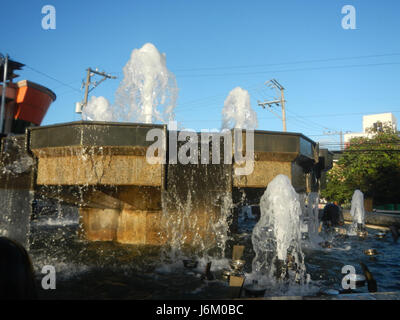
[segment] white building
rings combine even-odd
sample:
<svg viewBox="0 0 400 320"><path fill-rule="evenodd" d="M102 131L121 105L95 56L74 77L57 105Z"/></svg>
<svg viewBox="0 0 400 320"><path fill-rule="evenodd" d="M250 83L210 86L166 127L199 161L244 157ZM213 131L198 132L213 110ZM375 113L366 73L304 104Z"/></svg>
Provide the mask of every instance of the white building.
<svg viewBox="0 0 400 320"><path fill-rule="evenodd" d="M392 113L383 113L379 114L367 115L363 116L363 132L361 133L348 133L344 135L344 143L347 144L349 143L350 139L357 137L371 137L371 134L368 133L368 129L373 128L379 129L378 128L383 125L382 124L390 125L394 128L393 129L397 131L397 121L395 117Z"/></svg>

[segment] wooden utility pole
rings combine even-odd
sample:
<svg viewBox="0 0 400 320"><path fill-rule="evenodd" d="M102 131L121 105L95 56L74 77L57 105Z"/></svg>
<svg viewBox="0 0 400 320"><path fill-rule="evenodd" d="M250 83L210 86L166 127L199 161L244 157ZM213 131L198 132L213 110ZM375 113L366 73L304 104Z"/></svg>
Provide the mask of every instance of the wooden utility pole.
<svg viewBox="0 0 400 320"><path fill-rule="evenodd" d="M277 115L282 119L283 129L284 133L285 132L287 131L286 122L285 102L284 95L284 88L276 79L272 79L272 80L266 82L265 84L272 87L277 90L280 91L280 99L271 100L271 101L258 102L258 105L262 106L265 109L266 104L270 109L272 104L281 105L282 111L282 116ZM274 113L271 108L270 111Z"/></svg>
<svg viewBox="0 0 400 320"><path fill-rule="evenodd" d="M81 108L86 107L88 102L88 96L91 91L95 88L102 82L107 79L116 79L116 77L111 75L104 72L99 72L96 68L96 70L89 68L87 70L86 81L84 85L85 86L85 90L84 99L83 103L79 103L77 104L81 104ZM91 77L95 75L95 74L104 77L99 81L91 82ZM77 113L81 113L82 109L79 110L81 111L76 111ZM92 89L89 85L93 85Z"/></svg>
<svg viewBox="0 0 400 320"><path fill-rule="evenodd" d="M90 81L91 77L91 70L89 67L87 70L87 75L85 85L85 92L83 106L86 106L88 101L88 97Z"/></svg>
<svg viewBox="0 0 400 320"><path fill-rule="evenodd" d="M285 106L284 93L284 89L285 88L281 87L281 100L282 114L283 130L285 132L287 131L286 124L286 119Z"/></svg>

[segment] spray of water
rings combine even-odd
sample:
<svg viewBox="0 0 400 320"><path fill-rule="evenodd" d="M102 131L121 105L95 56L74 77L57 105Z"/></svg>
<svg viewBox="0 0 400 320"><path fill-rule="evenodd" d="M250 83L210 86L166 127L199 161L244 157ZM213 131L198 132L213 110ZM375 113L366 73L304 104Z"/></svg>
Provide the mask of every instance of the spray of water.
<svg viewBox="0 0 400 320"><path fill-rule="evenodd" d="M255 111L252 108L250 104L250 96L247 90L245 90L239 87L235 87L229 94L224 103L224 106L222 112L222 129L226 129L237 128L253 130L258 126L257 116Z"/></svg>
<svg viewBox="0 0 400 320"><path fill-rule="evenodd" d="M122 120L129 121L135 120L140 122L151 123L159 121L165 123L174 119L174 115L173 111L176 105L178 90L175 77L167 68L166 63L166 55L160 53L156 47L150 43L146 43L142 48L133 50L130 59L123 69L124 78L119 87L116 94L116 107L117 117Z"/></svg>
<svg viewBox="0 0 400 320"><path fill-rule="evenodd" d="M162 214L162 224L164 227L163 237L166 244L162 249L162 257L163 263L173 264L177 262L181 264L181 260L185 258L192 258L196 259L203 258L210 261L216 262L224 258L226 243L229 238L229 228L228 221L231 214L232 202L231 194L228 192L213 190L208 197L214 203L203 207L205 215L201 215L196 209L197 205L202 201L197 193L200 191L195 189L196 181L193 176L189 176L186 181L188 188L186 197L180 192L178 183L172 183L164 194L164 198ZM209 173L205 172L205 178ZM220 210L214 210L217 206Z"/></svg>
<svg viewBox="0 0 400 320"><path fill-rule="evenodd" d="M352 197L350 214L351 214L353 221L353 223L351 228L354 232L355 231L359 228L363 228L365 224L365 218L364 201L364 197L363 193L359 190L355 190L355 191Z"/></svg>
<svg viewBox="0 0 400 320"><path fill-rule="evenodd" d="M322 238L318 235L319 221L319 206L318 208L319 200L319 196L317 192L310 192L307 196L307 207L306 211L308 228L308 234L310 243L316 246L317 245L322 241Z"/></svg>
<svg viewBox="0 0 400 320"><path fill-rule="evenodd" d="M32 204L34 193L27 185L25 188L18 184L21 180L21 176L25 174L30 175L34 161L32 157L25 152L23 141L21 136L11 136L3 139L3 152L0 158L0 176L5 183L0 186L0 202L1 206L0 219L0 236L8 237L18 242L28 249L29 247L28 239L29 235L29 223L32 210Z"/></svg>
<svg viewBox="0 0 400 320"><path fill-rule="evenodd" d="M281 280L289 280L289 282L301 282L305 280L305 271L304 256L301 249L301 241L300 218L302 212L298 194L294 190L288 177L284 175L277 175L269 184L260 202L261 216L259 221L254 228L252 235L252 244L256 255L252 263L252 270L253 276L261 277L265 276L270 279Z"/></svg>
<svg viewBox="0 0 400 320"><path fill-rule="evenodd" d="M82 115L83 120L98 121L114 121L114 113L110 103L106 98L101 96L99 97L92 96L89 101L86 107L83 108Z"/></svg>
<svg viewBox="0 0 400 320"><path fill-rule="evenodd" d="M84 106L82 114L84 120L130 122L153 123L159 122L166 123L174 119L174 109L176 105L178 94L178 89L175 77L173 73L169 71L166 65L166 55L159 52L157 48L151 43L146 43L142 48L133 50L129 60L123 69L124 77L116 92L115 103L113 106L105 97L92 97L85 108Z"/></svg>

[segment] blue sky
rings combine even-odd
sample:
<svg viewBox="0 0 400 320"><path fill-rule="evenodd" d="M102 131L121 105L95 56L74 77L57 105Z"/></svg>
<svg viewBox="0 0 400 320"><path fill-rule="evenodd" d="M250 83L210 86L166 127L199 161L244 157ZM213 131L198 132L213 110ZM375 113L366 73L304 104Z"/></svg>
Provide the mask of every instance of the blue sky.
<svg viewBox="0 0 400 320"><path fill-rule="evenodd" d="M95 89L91 94L114 100L114 94L122 78L122 69L128 60L132 50L150 42L166 55L168 68L175 74L179 90L178 106L175 111L177 120L185 127L199 130L203 128L220 128L223 103L229 92L238 85L250 92L252 105L257 113L260 130L282 130L282 121L268 111L257 106L257 100L272 99L274 92L263 85L265 81L275 77L285 88L288 131L304 133L317 141L338 141L340 137L323 135L328 131L362 131L362 114L392 112L400 120L400 92L399 88L400 60L400 2L395 0L341 1L332 0L236 1L147 0L135 1L91 1L26 0L3 2L0 17L1 30L8 30L0 42L0 52L9 54L11 58L29 66L19 73L21 77L45 85L58 95L46 116L42 125L80 120L80 116L74 113L75 102L82 100L81 84L88 66L118 75L118 80L108 80ZM42 7L49 4L56 8L56 30L45 30L41 28ZM356 10L356 30L344 30L341 24L343 16L341 10L344 5L353 5Z"/></svg>

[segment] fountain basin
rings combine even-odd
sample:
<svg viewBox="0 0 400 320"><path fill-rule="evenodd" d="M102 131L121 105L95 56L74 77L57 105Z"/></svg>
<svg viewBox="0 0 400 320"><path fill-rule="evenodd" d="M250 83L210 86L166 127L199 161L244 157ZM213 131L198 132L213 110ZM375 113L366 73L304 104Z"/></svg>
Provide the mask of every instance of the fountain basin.
<svg viewBox="0 0 400 320"><path fill-rule="evenodd" d="M289 177L293 186L297 192L304 192L318 189L311 169L318 163L318 172L324 171L326 165L328 169L328 159L325 160L326 164L322 164L323 158L319 159L319 149L315 142L299 133L276 132L270 131L262 131L256 130L254 133L254 170L250 175L242 176L234 176L233 185L239 188L261 188L265 189L269 183L279 174L283 174ZM243 133L243 139L245 145L247 139ZM234 169L242 166L235 164Z"/></svg>
<svg viewBox="0 0 400 320"><path fill-rule="evenodd" d="M372 225L384 227L396 226L400 227L400 215L396 214L392 214L373 212L367 212L369 211L365 212L365 224L368 225ZM343 210L343 214L345 222L346 221L352 221L352 218L349 210Z"/></svg>
<svg viewBox="0 0 400 320"><path fill-rule="evenodd" d="M78 207L82 226L81 236L92 241L113 241L132 244L193 244L208 250L219 241L223 241L228 218L241 190L245 190L247 201L258 203L264 189L277 174L288 174L297 191L315 190L319 189L318 171L325 170L326 164L322 165L316 144L301 134L255 131L254 142L255 155L254 170L249 176L235 176L235 169L240 165L227 163L215 164L209 163L187 164L166 162L154 164L148 162L146 156L148 149L155 141L146 141L146 134L153 129L160 129L167 137L166 125L80 121L65 124L28 128L26 135L21 135L25 150L33 156L32 187L37 196L55 200ZM161 145L169 152L168 138ZM233 231L237 222L234 218L230 226ZM220 144L220 154L224 155L224 144ZM178 141L178 150L187 141ZM179 233L170 231L179 224ZM199 145L199 160L203 152Z"/></svg>
<svg viewBox="0 0 400 320"><path fill-rule="evenodd" d="M145 140L148 131L156 128L165 131L165 126L158 125L132 124L97 122L86 122L79 122L33 128L29 128L29 148L38 159L37 185L92 185L161 186L164 167L160 164L149 164L146 160L146 150L153 142Z"/></svg>
<svg viewBox="0 0 400 320"><path fill-rule="evenodd" d="M150 164L146 159L146 150L153 142L145 140L147 132L153 128L165 130L165 126L159 125L108 123L102 122L80 122L33 128L29 128L29 148L37 160L36 191L44 197L61 201L79 207L82 226L82 236L91 241L114 241L133 244L162 244L160 223L161 215L161 196L166 167L162 164Z"/></svg>

